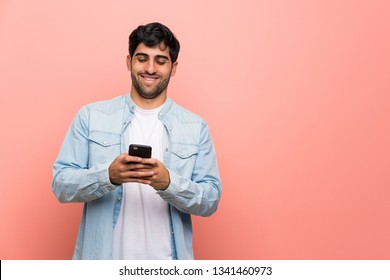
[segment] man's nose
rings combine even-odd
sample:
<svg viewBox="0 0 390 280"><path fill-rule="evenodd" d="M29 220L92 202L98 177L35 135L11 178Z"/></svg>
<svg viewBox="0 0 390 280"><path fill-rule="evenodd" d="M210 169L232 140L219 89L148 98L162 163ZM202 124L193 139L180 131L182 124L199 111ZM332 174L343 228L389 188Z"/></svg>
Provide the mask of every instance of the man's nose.
<svg viewBox="0 0 390 280"><path fill-rule="evenodd" d="M155 62L152 60L148 61L148 62L146 66L146 69L145 69L148 74L154 74L156 71Z"/></svg>

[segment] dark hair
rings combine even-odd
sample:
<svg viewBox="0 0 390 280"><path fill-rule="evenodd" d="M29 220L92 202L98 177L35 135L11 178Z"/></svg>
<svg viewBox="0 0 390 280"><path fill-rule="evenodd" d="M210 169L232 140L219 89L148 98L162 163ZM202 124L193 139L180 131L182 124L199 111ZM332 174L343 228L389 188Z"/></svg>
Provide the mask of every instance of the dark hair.
<svg viewBox="0 0 390 280"><path fill-rule="evenodd" d="M179 42L169 28L158 22L154 22L146 25L141 25L130 34L129 39L129 51L130 57L133 57L135 50L140 43L144 43L147 47L153 47L161 44L162 43L169 48L169 52L172 62L175 62L177 60L180 49L180 44Z"/></svg>

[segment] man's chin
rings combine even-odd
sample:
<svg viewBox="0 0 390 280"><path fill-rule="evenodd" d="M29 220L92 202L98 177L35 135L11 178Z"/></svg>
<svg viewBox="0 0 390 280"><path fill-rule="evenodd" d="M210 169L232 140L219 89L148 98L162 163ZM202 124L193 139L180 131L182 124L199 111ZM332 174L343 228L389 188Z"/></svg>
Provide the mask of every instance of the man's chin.
<svg viewBox="0 0 390 280"><path fill-rule="evenodd" d="M152 92L153 93L138 92L138 93L142 98L149 99L154 99L161 95L162 91L160 92L156 92L158 93Z"/></svg>

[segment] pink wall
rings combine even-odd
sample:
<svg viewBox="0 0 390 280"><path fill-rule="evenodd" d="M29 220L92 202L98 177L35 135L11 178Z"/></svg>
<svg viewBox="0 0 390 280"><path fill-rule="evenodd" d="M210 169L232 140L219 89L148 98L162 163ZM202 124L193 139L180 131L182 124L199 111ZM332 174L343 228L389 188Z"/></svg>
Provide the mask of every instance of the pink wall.
<svg viewBox="0 0 390 280"><path fill-rule="evenodd" d="M223 185L223 197L218 211L212 218L194 218L194 241L196 257L200 259L390 259L390 37L389 0L356 1L280 1L137 1L22 1L0 0L0 118L2 133L0 149L1 194L0 199L0 259L67 259L71 257L81 214L81 205L58 203L51 192L51 168L68 127L78 109L86 103L123 94L130 88L130 78L125 66L128 34L136 26L152 21L160 21L171 27L181 41L182 47L177 74L171 81L169 93L172 98L208 120L218 153Z"/></svg>

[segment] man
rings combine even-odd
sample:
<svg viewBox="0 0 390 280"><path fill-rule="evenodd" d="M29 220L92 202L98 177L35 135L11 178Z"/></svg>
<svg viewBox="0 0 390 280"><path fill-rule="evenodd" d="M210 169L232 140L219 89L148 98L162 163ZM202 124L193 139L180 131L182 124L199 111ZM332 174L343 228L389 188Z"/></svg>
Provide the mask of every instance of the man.
<svg viewBox="0 0 390 280"><path fill-rule="evenodd" d="M167 88L171 77L175 76L180 45L177 39L167 27L159 23L151 23L134 30L129 37L129 54L127 58L127 67L131 74L132 84L130 93L110 100L93 103L85 106L78 112L67 134L57 159L54 164L52 190L60 202L84 202L84 209L73 259L193 259L191 215L208 216L216 212L221 194L221 185L214 148L207 125L204 120L178 105L167 96ZM152 145L152 158L143 158L128 155L128 148L130 144Z"/></svg>

